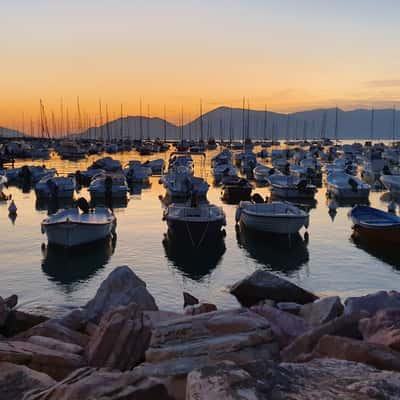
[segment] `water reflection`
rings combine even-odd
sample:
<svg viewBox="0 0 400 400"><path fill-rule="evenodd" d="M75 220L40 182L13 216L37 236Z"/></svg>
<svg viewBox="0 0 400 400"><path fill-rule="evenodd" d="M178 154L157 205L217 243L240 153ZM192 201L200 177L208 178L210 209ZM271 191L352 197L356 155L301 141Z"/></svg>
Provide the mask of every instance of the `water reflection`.
<svg viewBox="0 0 400 400"><path fill-rule="evenodd" d="M42 269L49 279L58 283L66 287L67 291L72 291L76 283L88 280L95 275L97 271L105 266L114 252L116 244L116 236L101 241L69 249L59 246L51 244L43 247L43 254Z"/></svg>
<svg viewBox="0 0 400 400"><path fill-rule="evenodd" d="M111 209L126 208L128 204L129 199L124 197L125 198L104 199L91 199L90 204L91 208L100 207L106 207Z"/></svg>
<svg viewBox="0 0 400 400"><path fill-rule="evenodd" d="M162 243L167 257L180 273L194 280L199 281L212 272L221 260L226 250L224 238L222 233L220 239L206 246L201 246L198 248L194 248L191 246L182 246L182 243L169 233L165 233Z"/></svg>
<svg viewBox="0 0 400 400"><path fill-rule="evenodd" d="M300 236L300 234L294 235L289 239L286 237L266 235L261 235L250 231L239 225L236 228L236 236L239 247L244 248L247 252L249 256L257 262L266 266L273 271L282 272L288 275L300 269L303 265L309 261L309 253L307 247L308 241Z"/></svg>
<svg viewBox="0 0 400 400"><path fill-rule="evenodd" d="M357 248L361 249L376 258L392 266L396 270L400 271L400 253L398 249L398 245L389 244L385 244L380 241L378 242L369 240L361 234L356 230L354 230L350 238Z"/></svg>

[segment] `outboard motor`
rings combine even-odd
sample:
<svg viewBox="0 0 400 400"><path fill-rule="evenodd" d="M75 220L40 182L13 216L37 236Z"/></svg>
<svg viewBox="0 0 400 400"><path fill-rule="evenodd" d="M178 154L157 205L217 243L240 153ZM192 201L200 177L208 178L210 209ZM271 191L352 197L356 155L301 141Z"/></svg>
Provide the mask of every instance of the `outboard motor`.
<svg viewBox="0 0 400 400"><path fill-rule="evenodd" d="M51 179L50 178L47 182L47 185L50 191L51 196L56 198L58 195L58 187L56 183Z"/></svg>
<svg viewBox="0 0 400 400"><path fill-rule="evenodd" d="M300 181L296 186L298 190L303 192L304 191L307 189L307 181L303 179L303 180Z"/></svg>
<svg viewBox="0 0 400 400"><path fill-rule="evenodd" d="M264 203L264 200L260 194L256 193L251 197L251 198L253 202L259 204Z"/></svg>
<svg viewBox="0 0 400 400"><path fill-rule="evenodd" d="M390 170L388 165L385 165L382 170L383 175L392 175L391 171Z"/></svg>
<svg viewBox="0 0 400 400"><path fill-rule="evenodd" d="M80 210L85 214L88 214L90 210L90 208L89 204L85 198L81 197L77 200L77 205Z"/></svg>
<svg viewBox="0 0 400 400"><path fill-rule="evenodd" d="M348 181L348 182L351 187L353 192L357 192L358 186L358 184L356 180L352 178L351 177Z"/></svg>

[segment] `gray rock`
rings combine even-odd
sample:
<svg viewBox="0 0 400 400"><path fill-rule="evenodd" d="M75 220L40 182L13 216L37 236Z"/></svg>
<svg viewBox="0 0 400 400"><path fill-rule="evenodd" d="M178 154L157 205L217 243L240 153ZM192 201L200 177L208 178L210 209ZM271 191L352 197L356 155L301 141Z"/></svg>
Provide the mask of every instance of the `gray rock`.
<svg viewBox="0 0 400 400"><path fill-rule="evenodd" d="M158 310L157 306L153 297L148 291L144 282L127 266L122 266L114 269L102 283L94 298L87 303L85 307L85 312L87 319L91 320L97 323L100 321L102 315L109 310L116 307L127 305L133 302L140 306L142 310Z"/></svg>
<svg viewBox="0 0 400 400"><path fill-rule="evenodd" d="M309 324L313 326L317 326L323 324L332 320L342 315L344 308L339 297L337 296L331 296L333 297L328 297L317 300L315 302L304 305L301 309L299 315L306 320Z"/></svg>
<svg viewBox="0 0 400 400"><path fill-rule="evenodd" d="M345 300L345 313L348 314L361 311L368 312L372 316L378 311L382 309L389 308L400 308L400 293L396 291L380 291L378 292L358 297L351 297Z"/></svg>
<svg viewBox="0 0 400 400"><path fill-rule="evenodd" d="M63 342L59 340L47 337L41 336L32 336L27 339L27 342L35 344L49 349L66 353L78 354L82 354L84 349L80 346L75 344L67 343Z"/></svg>
<svg viewBox="0 0 400 400"><path fill-rule="evenodd" d="M18 301L18 296L14 294L5 299L4 300L7 305L10 309L14 308L17 305Z"/></svg>
<svg viewBox="0 0 400 400"><path fill-rule="evenodd" d="M61 318L57 319L57 322L66 327L72 330L80 331L84 330L85 326L88 321L85 312L81 309L79 307L68 312L64 315Z"/></svg>
<svg viewBox="0 0 400 400"><path fill-rule="evenodd" d="M7 324L3 327L2 332L5 336L10 337L19 334L28 330L33 327L38 325L48 320L49 318L45 316L32 314L18 310L10 310L6 323Z"/></svg>
<svg viewBox="0 0 400 400"><path fill-rule="evenodd" d="M266 271L259 270L233 285L230 289L230 293L234 295L242 305L249 307L254 305L266 299L273 300L277 302L293 302L301 304L306 304L314 301L319 298L315 295L284 279Z"/></svg>
<svg viewBox="0 0 400 400"><path fill-rule="evenodd" d="M0 328L4 326L8 317L10 310L7 304L3 298L1 296L0 298Z"/></svg>
<svg viewBox="0 0 400 400"><path fill-rule="evenodd" d="M276 304L276 306L279 310L284 311L290 313L294 315L299 315L302 305L298 304L299 303L287 302L280 302Z"/></svg>
<svg viewBox="0 0 400 400"><path fill-rule="evenodd" d="M183 292L184 305L183 308L184 308L189 305L189 306L199 304L199 300L197 298L186 292Z"/></svg>

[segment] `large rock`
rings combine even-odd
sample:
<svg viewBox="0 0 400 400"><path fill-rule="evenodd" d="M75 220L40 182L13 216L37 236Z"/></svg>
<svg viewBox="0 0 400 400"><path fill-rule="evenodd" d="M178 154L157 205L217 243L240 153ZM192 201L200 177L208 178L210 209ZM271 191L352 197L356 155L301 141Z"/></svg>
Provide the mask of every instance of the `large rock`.
<svg viewBox="0 0 400 400"><path fill-rule="evenodd" d="M217 307L214 304L210 303L202 303L194 305L190 306L187 306L184 311L185 316L186 315L197 315L210 312L217 311Z"/></svg>
<svg viewBox="0 0 400 400"><path fill-rule="evenodd" d="M327 335L335 335L354 338L360 338L361 336L358 327L359 321L366 315L362 313L355 313L348 315L343 315L333 320L314 328L295 339L292 343L282 350L281 354L282 360L290 362L295 361L312 352L315 347L322 336Z"/></svg>
<svg viewBox="0 0 400 400"><path fill-rule="evenodd" d="M66 313L66 314L59 318L57 320L58 323L72 330L79 331L83 331L85 328L88 321L86 314L82 309L78 308L76 308Z"/></svg>
<svg viewBox="0 0 400 400"><path fill-rule="evenodd" d="M45 390L34 390L27 393L23 400L128 400L173 400L169 397L166 386L160 380L140 376L133 372L126 372L124 373L102 369L88 368L83 368L74 372L62 381Z"/></svg>
<svg viewBox="0 0 400 400"><path fill-rule="evenodd" d="M142 310L158 310L157 306L153 297L147 290L145 282L140 279L128 266L122 266L114 269L102 283L94 298L86 304L85 309L86 316L88 319L98 323L104 313L113 308L123 305L127 305L133 302L140 306Z"/></svg>
<svg viewBox="0 0 400 400"><path fill-rule="evenodd" d="M269 272L259 270L233 285L230 289L230 293L234 295L242 305L249 307L256 304L265 299L273 300L279 302L293 302L301 304L305 304L315 301L318 297L294 284Z"/></svg>
<svg viewBox="0 0 400 400"><path fill-rule="evenodd" d="M48 320L41 324L35 326L27 331L26 331L14 337L18 339L25 340L32 336L42 336L52 338L63 342L70 343L84 347L88 343L89 337L86 335L68 328L66 326L62 325L56 320Z"/></svg>
<svg viewBox="0 0 400 400"><path fill-rule="evenodd" d="M385 346L370 343L363 341L342 337L325 335L321 338L311 355L306 359L321 358L332 358L363 363L373 366L377 368L387 370L400 371L400 353L392 350Z"/></svg>
<svg viewBox="0 0 400 400"><path fill-rule="evenodd" d="M345 313L348 314L354 312L358 312L362 311L367 312L372 316L378 311L382 309L389 308L400 308L400 293L396 291L380 291L375 293L359 297L351 297L345 300Z"/></svg>
<svg viewBox="0 0 400 400"><path fill-rule="evenodd" d="M307 304L302 307L300 311L299 315L307 321L310 325L317 326L323 324L332 320L342 315L344 308L339 297L337 296L333 296L320 299L312 303Z"/></svg>
<svg viewBox="0 0 400 400"><path fill-rule="evenodd" d="M27 343L28 342L39 345L52 350L68 353L78 354L82 354L84 349L80 346L75 344L70 343L66 343L59 340L47 337L41 336L32 336L27 339Z"/></svg>
<svg viewBox="0 0 400 400"><path fill-rule="evenodd" d="M82 357L75 354L61 352L49 349L39 345L27 342L15 341L0 341L0 361L10 362L16 364L25 365L34 370L46 373L56 380L65 378L70 373L74 370L83 366L84 365L84 361Z"/></svg>
<svg viewBox="0 0 400 400"><path fill-rule="evenodd" d="M42 323L48 320L49 318L45 316L30 313L18 310L12 310L9 314L5 325L0 331L2 333L6 336L9 337L16 335L28 330L33 327Z"/></svg>
<svg viewBox="0 0 400 400"><path fill-rule="evenodd" d="M379 311L371 318L362 319L358 325L364 339L369 342L372 343L385 345L395 350L400 351L400 308L396 309L387 308Z"/></svg>
<svg viewBox="0 0 400 400"><path fill-rule="evenodd" d="M57 382L47 375L33 370L25 366L4 362L0 362L0 400L20 400L28 390L37 389L44 389L56 383Z"/></svg>
<svg viewBox="0 0 400 400"><path fill-rule="evenodd" d="M87 347L87 358L90 366L105 367L122 370L122 371L131 369L144 360L144 356L149 344L151 335L151 329L149 325L144 322L143 313L140 308L135 302L127 306L121 306L111 310L104 314L101 320L97 333L92 336Z"/></svg>
<svg viewBox="0 0 400 400"><path fill-rule="evenodd" d="M301 318L291 314L266 305L258 305L253 307L250 309L265 318L270 325L281 347L282 348L290 344L293 340L309 331L311 327Z"/></svg>
<svg viewBox="0 0 400 400"><path fill-rule="evenodd" d="M187 306L192 306L198 304L199 304L199 300L197 298L186 292L183 292L183 296L184 302L183 308L185 308Z"/></svg>
<svg viewBox="0 0 400 400"><path fill-rule="evenodd" d="M4 300L9 309L15 308L18 302L18 296L15 294L12 295L5 299Z"/></svg>
<svg viewBox="0 0 400 400"><path fill-rule="evenodd" d="M4 326L10 312L10 309L7 304L5 300L1 297L0 298L0 327L2 327Z"/></svg>

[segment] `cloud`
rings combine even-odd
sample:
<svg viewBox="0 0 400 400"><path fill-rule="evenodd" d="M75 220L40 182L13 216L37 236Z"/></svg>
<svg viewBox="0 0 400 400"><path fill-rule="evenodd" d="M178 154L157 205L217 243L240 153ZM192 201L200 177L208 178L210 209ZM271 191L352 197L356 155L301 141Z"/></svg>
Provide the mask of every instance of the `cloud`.
<svg viewBox="0 0 400 400"><path fill-rule="evenodd" d="M367 81L366 84L369 87L381 88L388 87L400 87L400 79L396 79L394 80L375 80Z"/></svg>

